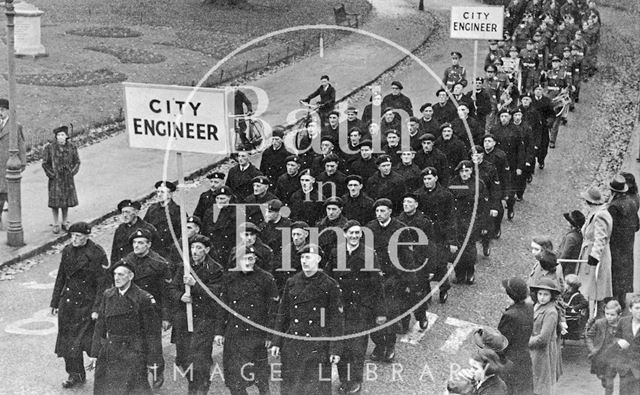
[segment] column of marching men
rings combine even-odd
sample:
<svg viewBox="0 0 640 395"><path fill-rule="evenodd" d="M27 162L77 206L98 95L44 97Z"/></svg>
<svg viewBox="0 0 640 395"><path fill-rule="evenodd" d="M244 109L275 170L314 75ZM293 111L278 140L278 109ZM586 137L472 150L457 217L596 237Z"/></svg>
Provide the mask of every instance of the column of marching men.
<svg viewBox="0 0 640 395"><path fill-rule="evenodd" d="M212 344L223 346L224 382L232 394L243 394L254 384L262 395L269 393L272 373L267 354L281 357L282 394L331 394L331 364L337 364L342 393L360 393L364 363L369 337L375 346L369 358L382 364L394 361L396 336L411 329L411 315L389 323L413 306L417 330L427 330L427 311L432 280L438 281L438 302L446 303L450 286L447 266L455 262L455 283L474 285L478 242L485 257L490 255L493 241L500 238L503 217L512 220L536 166L543 170L548 147L553 149L565 114L554 110L553 98L568 90L574 104L579 101L579 82L594 71L599 17L593 3L576 5L570 0L559 9L535 0L524 5L516 0L509 5L506 23L511 33L502 41L489 43L484 76L476 79L467 93L467 74L458 51L451 52L452 65L444 72L443 87L435 93L435 101L419 105L402 93L403 84L394 80L386 96L375 90L359 118L357 109L350 105L344 115L332 109L336 95L327 75L322 77L322 86L311 95L320 95L321 117L310 118L303 129L290 132L276 126L258 169L250 161L250 152L238 152L234 158L238 163L225 174L217 171L207 175L211 188L202 194L187 224L187 235L181 235L179 206L171 198L177 186L164 180L155 183L159 202L151 205L142 219L138 214L141 203L124 199L117 206L122 222L115 232L109 260L101 247L88 239L92 228L80 222L69 227L73 242L64 249L51 303L61 322L55 352L64 359L69 376L62 386L68 388L85 383L84 351L96 369L94 393L149 393L148 370L153 372L152 387L159 388L164 382L165 362L161 342L162 331L172 329L171 340L176 346L175 365L185 372L189 394L206 394L211 386ZM509 69L503 68L505 58L518 59L523 73L520 91ZM182 236L188 239L191 273L184 273L180 251ZM192 306L193 332L187 330L186 303ZM304 341L304 337L332 338L346 336L342 341Z"/></svg>

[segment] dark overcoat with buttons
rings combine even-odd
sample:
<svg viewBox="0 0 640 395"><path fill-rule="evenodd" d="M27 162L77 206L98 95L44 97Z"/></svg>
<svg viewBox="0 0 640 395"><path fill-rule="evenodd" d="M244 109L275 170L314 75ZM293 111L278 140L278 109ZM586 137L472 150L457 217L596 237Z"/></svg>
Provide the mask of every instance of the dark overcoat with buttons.
<svg viewBox="0 0 640 395"><path fill-rule="evenodd" d="M89 352L94 328L94 322L91 318L91 314L98 311L101 295L110 283L109 274L107 270L109 264L104 249L88 239L86 244L81 247L75 247L69 244L63 250L50 305L53 308L58 308L58 334L55 349L56 354L60 357L74 356L85 351Z"/></svg>
<svg viewBox="0 0 640 395"><path fill-rule="evenodd" d="M246 273L239 271L227 272L223 278L220 299L236 313L231 315L226 309L221 310L221 314L217 316L215 328L215 335L220 335L225 337L223 356L223 360L225 383L230 388L238 389L250 386L254 383L243 378L242 374L244 365L244 377L255 376L256 383L268 387L269 377L269 370L267 350L265 346L265 341L271 338L270 334L257 326L273 328L275 316L278 307L279 295L275 280L272 275L256 266L253 271ZM234 314L236 314L248 320L253 324L248 323Z"/></svg>
<svg viewBox="0 0 640 395"><path fill-rule="evenodd" d="M163 257L167 258L171 252L171 248L176 244L171 233L172 228L177 240L181 238L181 233L180 206L171 199L168 204L169 217L170 221L167 220L167 213L166 208L162 206L159 202L151 205L145 215L144 220L152 225L156 228L159 240L159 245L152 242L152 249Z"/></svg>
<svg viewBox="0 0 640 395"><path fill-rule="evenodd" d="M162 245L155 227L149 223L138 217L134 224L123 223L118 226L115 231L112 245L110 261L113 266L115 264L121 259L133 251L132 243L129 240L129 236L138 229L145 229L151 232L152 236L152 250Z"/></svg>
<svg viewBox="0 0 640 395"><path fill-rule="evenodd" d="M147 366L159 366L162 362L161 330L160 319L155 306L156 302L152 295L132 283L130 287L122 296L117 288L113 287L104 292L101 304L98 311L99 317L94 331L90 357L97 357L94 387L94 394L152 394L147 377Z"/></svg>
<svg viewBox="0 0 640 395"><path fill-rule="evenodd" d="M226 262L231 249L235 246L237 229L235 206L228 205L221 209L216 204L207 210L202 220L202 229L201 233L209 238L213 244L209 255L215 260L219 262Z"/></svg>
<svg viewBox="0 0 640 395"><path fill-rule="evenodd" d="M168 290L168 286L172 279L169 262L151 249L148 254L143 257L138 256L133 252L127 255L124 259L132 265L135 269L135 274L133 282L143 290L150 293L154 297L161 316L163 320L169 320L170 316L170 302Z"/></svg>
<svg viewBox="0 0 640 395"><path fill-rule="evenodd" d="M247 168L243 171L241 170L239 165L232 167L227 174L226 185L233 190L238 198L242 201L248 196L253 193L253 178L262 174L253 164L249 164Z"/></svg>
<svg viewBox="0 0 640 395"><path fill-rule="evenodd" d="M270 273L274 270L273 265L280 262L273 261L274 254L273 250L259 239L258 237L252 247L254 248L256 255L256 266ZM236 254L236 246L230 252L227 260L225 269L229 270L238 266ZM243 244L241 247L241 252L244 247ZM239 241L239 245L241 244Z"/></svg>
<svg viewBox="0 0 640 395"><path fill-rule="evenodd" d="M308 278L304 272L297 273L287 281L279 307L275 327L276 331L302 337L324 337L331 338L342 336L344 332L344 312L341 291L337 282L324 272L319 271ZM340 355L342 344L337 341L305 341L274 336L273 345L281 347L282 373L282 395L311 394L331 394L331 381L320 381L320 377L331 377L330 355Z"/></svg>
<svg viewBox="0 0 640 395"><path fill-rule="evenodd" d="M189 363L194 363L194 371L208 371L213 362L211 356L213 341L213 327L216 317L221 312L221 308L212 297L208 294L207 289L215 295L219 295L222 285L222 279L224 271L221 265L206 255L204 262L196 265L191 259L191 271L206 285L206 290L198 282L190 288L192 303L193 331L188 333L186 309L186 304L180 300L185 292L184 277L184 266L179 266L169 287L173 308L172 321L173 325L172 340L176 345L176 365L181 366L187 370Z"/></svg>

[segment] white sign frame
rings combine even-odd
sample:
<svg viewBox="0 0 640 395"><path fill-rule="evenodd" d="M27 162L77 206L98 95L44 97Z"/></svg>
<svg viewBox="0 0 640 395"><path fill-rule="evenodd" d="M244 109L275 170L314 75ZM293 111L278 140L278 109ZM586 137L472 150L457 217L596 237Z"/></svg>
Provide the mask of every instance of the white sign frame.
<svg viewBox="0 0 640 395"><path fill-rule="evenodd" d="M503 39L504 23L504 6L452 6L451 11L450 37L456 39L491 40L499 40ZM467 27L473 30L460 30L460 27Z"/></svg>

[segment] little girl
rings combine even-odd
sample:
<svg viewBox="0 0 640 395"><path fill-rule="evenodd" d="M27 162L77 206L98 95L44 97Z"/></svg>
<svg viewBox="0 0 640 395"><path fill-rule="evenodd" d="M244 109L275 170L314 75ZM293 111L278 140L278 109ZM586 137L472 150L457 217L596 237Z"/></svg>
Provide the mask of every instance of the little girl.
<svg viewBox="0 0 640 395"><path fill-rule="evenodd" d="M558 310L553 302L561 292L555 281L549 278L542 278L533 286L529 288L536 293L537 302L534 307L534 323L532 335L529 341L529 346L533 369L534 385L534 394L539 395L550 395L554 394L554 388L559 376L558 371L558 341L556 329L558 325Z"/></svg>
<svg viewBox="0 0 640 395"><path fill-rule="evenodd" d="M563 293L563 299L565 307L565 318L567 325L567 332L562 338L573 340L580 340L583 336L583 332L587 317L588 317L588 302L580 292L579 290L581 283L578 277L574 274L570 274L565 277L565 289Z"/></svg>

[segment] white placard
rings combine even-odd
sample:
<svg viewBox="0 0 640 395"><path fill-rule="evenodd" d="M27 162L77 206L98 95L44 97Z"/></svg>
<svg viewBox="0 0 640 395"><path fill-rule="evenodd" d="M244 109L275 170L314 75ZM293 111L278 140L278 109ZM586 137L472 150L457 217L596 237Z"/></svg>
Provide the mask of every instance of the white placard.
<svg viewBox="0 0 640 395"><path fill-rule="evenodd" d="M191 152L215 154L229 154L229 130L227 114L226 91L222 89L202 88L167 85L160 85L133 83L123 83L124 87L127 132L130 147L158 149L183 152Z"/></svg>
<svg viewBox="0 0 640 395"><path fill-rule="evenodd" d="M450 37L457 39L495 40L499 40L503 38L504 15L504 7L500 6L483 6L479 7L467 6L452 7L451 16Z"/></svg>

